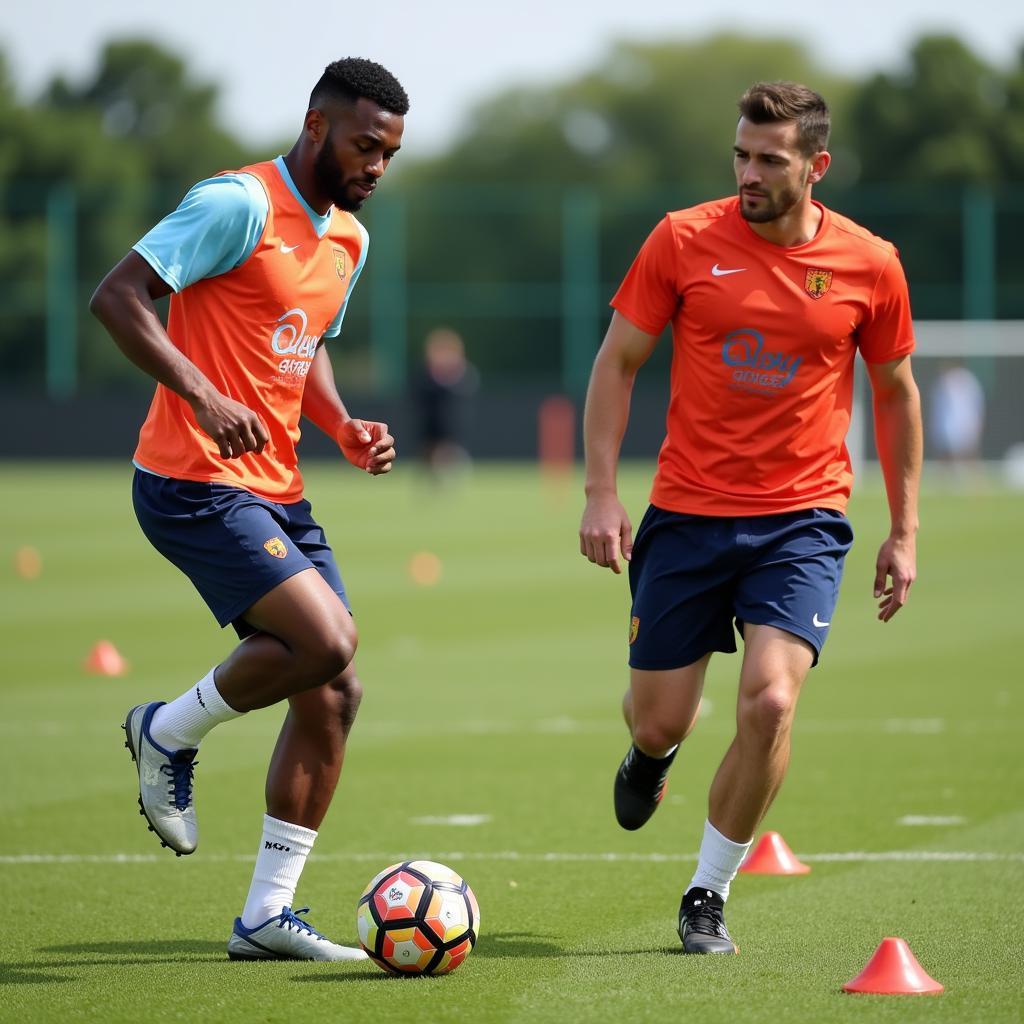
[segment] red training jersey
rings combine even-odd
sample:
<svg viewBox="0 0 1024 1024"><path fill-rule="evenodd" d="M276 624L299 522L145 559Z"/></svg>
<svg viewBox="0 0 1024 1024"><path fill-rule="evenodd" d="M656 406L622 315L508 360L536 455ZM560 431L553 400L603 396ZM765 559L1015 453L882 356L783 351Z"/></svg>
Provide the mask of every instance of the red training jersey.
<svg viewBox="0 0 1024 1024"><path fill-rule="evenodd" d="M666 214L647 239L610 304L640 330L655 336L672 322L673 354L667 428L650 499L657 507L682 513L729 517L781 513L815 507L845 510L852 484L852 468L845 440L851 416L855 351L870 363L891 362L912 352L914 345L907 283L894 246L817 203L823 216L816 237L803 244L786 248L763 240L742 217L737 196Z"/></svg>
<svg viewBox="0 0 1024 1024"><path fill-rule="evenodd" d="M317 347L344 301L352 272L358 265L364 243L361 229L352 214L334 209L327 233L320 238L308 216L271 161L241 168L259 180L268 196L269 210L261 238L247 260L229 272L195 282L171 297L167 331L172 341L221 393L240 402L261 416L271 438L261 454L247 453L235 459L222 459L218 446L199 426L189 404L165 386L158 384L134 457L136 463L157 474L184 480L224 483L281 503L297 502L303 495L296 454L304 386Z"/></svg>

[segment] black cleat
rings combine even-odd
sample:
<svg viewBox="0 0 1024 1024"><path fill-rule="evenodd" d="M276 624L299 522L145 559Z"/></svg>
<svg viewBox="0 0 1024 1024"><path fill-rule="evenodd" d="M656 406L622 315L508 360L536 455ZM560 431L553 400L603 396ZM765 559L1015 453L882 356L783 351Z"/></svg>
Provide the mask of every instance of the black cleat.
<svg viewBox="0 0 1024 1024"><path fill-rule="evenodd" d="M710 890L694 887L684 895L681 903L678 929L685 953L700 954L733 954L739 952L725 925L723 914L724 902L718 894Z"/></svg>
<svg viewBox="0 0 1024 1024"><path fill-rule="evenodd" d="M630 831L638 829L648 821L658 806L667 787L667 775L679 747L663 758L654 758L641 751L633 743L617 772L614 784L614 803L616 818L621 827Z"/></svg>

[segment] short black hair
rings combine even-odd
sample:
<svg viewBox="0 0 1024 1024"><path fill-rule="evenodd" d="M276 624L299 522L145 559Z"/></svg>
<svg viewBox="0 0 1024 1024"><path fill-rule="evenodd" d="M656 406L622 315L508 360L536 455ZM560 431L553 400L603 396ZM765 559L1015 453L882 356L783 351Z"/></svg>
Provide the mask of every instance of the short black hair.
<svg viewBox="0 0 1024 1024"><path fill-rule="evenodd" d="M330 100L340 100L353 104L361 98L369 99L385 110L395 114L405 115L409 108L409 99L403 87L391 73L378 63L362 58L349 57L330 63L312 91L310 98L310 109Z"/></svg>
<svg viewBox="0 0 1024 1024"><path fill-rule="evenodd" d="M756 83L745 92L738 104L741 115L754 124L796 122L798 129L798 141L801 151L808 156L827 149L830 132L830 112L822 96L805 85L786 81Z"/></svg>

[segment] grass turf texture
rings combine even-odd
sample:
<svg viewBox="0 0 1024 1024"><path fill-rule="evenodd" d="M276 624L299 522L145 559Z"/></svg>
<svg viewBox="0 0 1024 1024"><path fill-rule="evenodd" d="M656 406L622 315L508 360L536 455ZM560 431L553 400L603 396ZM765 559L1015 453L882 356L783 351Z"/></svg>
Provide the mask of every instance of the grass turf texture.
<svg viewBox="0 0 1024 1024"><path fill-rule="evenodd" d="M532 467L481 467L462 485L436 494L407 466L382 481L327 465L308 468L307 490L336 550L362 633L358 663L366 694L342 782L297 896L335 941L355 942L355 899L373 873L404 856L434 856L466 874L482 905L482 937L466 964L446 979L392 980L372 965L229 964L223 946L244 897L261 823L263 774L282 711L268 708L215 731L203 744L196 795L203 838L197 855L180 861L159 848L136 813L133 772L118 725L132 703L177 695L230 647L186 581L148 547L130 512L129 469L111 465L1 466L3 654L0 878L6 925L0 938L0 1019L127 1021L375 1020L518 1021L658 1021L691 1014L701 1021L994 1021L1021 1020L1024 814L1019 636L1024 497L993 489L971 496L925 489L918 583L909 606L886 627L874 619L873 560L887 521L881 488L866 478L850 511L857 533L830 642L801 699L790 777L767 820L814 869L803 878L739 877L726 915L742 955L730 958L684 958L673 931L679 896L692 871L711 776L730 737L738 656L715 658L706 692L711 708L675 763L665 804L639 834L618 831L611 810L611 779L627 743L617 707L625 683L626 581L590 565L577 553L578 480L563 491L543 485ZM947 992L939 997L862 997L839 993L886 935L901 935ZM99 638L112 639L132 665L123 679L87 676L80 663ZM814 860L815 855L861 851L995 854L981 860ZM624 468L621 489L636 523L643 509L650 466ZM435 586L414 585L406 569L411 556L426 549L441 558L442 576ZM39 549L44 571L32 581L13 572L14 552L24 544ZM452 814L491 816L475 828L415 822ZM963 818L959 825L901 826L905 815ZM36 854L68 856L66 863L22 862Z"/></svg>

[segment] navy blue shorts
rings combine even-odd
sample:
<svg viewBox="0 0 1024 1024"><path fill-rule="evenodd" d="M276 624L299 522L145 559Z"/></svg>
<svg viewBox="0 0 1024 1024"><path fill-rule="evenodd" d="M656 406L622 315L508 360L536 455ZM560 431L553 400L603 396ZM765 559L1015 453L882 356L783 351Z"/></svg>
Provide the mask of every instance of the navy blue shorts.
<svg viewBox="0 0 1024 1024"><path fill-rule="evenodd" d="M690 665L711 651L736 652L733 619L742 634L743 623L774 626L797 636L813 647L815 665L828 632L837 600L844 559L853 542L853 530L844 514L827 508L744 518L711 517L673 513L650 505L637 532L628 571L632 596L629 665L640 670L666 670Z"/></svg>
<svg viewBox="0 0 1024 1024"><path fill-rule="evenodd" d="M313 520L308 500L280 505L241 489L227 485L176 480L137 470L133 482L133 502L138 521L151 544L190 579L222 627L232 623L241 637L254 631L242 618L245 611L280 583L304 569L316 568L346 606L350 607L336 562L321 527Z"/></svg>

